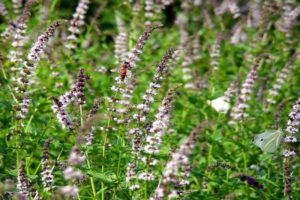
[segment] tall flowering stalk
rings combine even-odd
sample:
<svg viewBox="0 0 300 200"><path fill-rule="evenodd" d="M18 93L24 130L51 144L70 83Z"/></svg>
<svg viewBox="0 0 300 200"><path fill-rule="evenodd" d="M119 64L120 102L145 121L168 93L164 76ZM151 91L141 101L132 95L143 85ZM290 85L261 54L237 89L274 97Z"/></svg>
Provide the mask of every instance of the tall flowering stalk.
<svg viewBox="0 0 300 200"><path fill-rule="evenodd" d="M177 17L175 22L176 24L179 28L180 36L180 47L184 49L188 43L189 38L188 27L188 15L187 15L183 13L179 13Z"/></svg>
<svg viewBox="0 0 300 200"><path fill-rule="evenodd" d="M218 34L216 37L215 41L211 48L210 55L211 58L210 63L213 68L213 70L218 70L219 68L219 62L220 52L221 42L223 38L223 34Z"/></svg>
<svg viewBox="0 0 300 200"><path fill-rule="evenodd" d="M200 51L201 49L200 42L198 34L197 34L193 37L192 44L192 57L194 61L196 61L200 59L201 58Z"/></svg>
<svg viewBox="0 0 300 200"><path fill-rule="evenodd" d="M76 99L77 99L78 104L81 106L86 103L85 102L84 88L86 80L86 79L83 68L81 68L78 73L76 83L72 85L71 90L62 95L58 98L52 97L54 101L54 105L52 107L53 110L56 115L58 120L62 126L64 128L68 128L71 132L74 128L74 125L70 117L65 109L68 105Z"/></svg>
<svg viewBox="0 0 300 200"><path fill-rule="evenodd" d="M100 104L100 100L98 99L96 99L92 108L90 111L86 120L86 124L87 123L94 118L99 108ZM89 131L88 129L88 133L84 136L85 138L85 145L92 145L93 140L94 136L94 128L93 125Z"/></svg>
<svg viewBox="0 0 300 200"><path fill-rule="evenodd" d="M232 111L230 114L230 115L233 120L233 124L234 122L235 121L240 121L244 118L247 117L246 108L247 110L249 106L248 103L251 97L250 97L253 92L253 88L256 81L258 68L261 64L262 57L258 57L260 58L257 58L254 65L248 74L243 84L241 89L241 93L238 99L238 100L232 109Z"/></svg>
<svg viewBox="0 0 300 200"><path fill-rule="evenodd" d="M215 8L215 12L217 15L221 15L228 11L233 15L233 18L237 18L240 17L241 13L240 14L240 9L237 4L236 0L225 0L220 4L215 6L218 6Z"/></svg>
<svg viewBox="0 0 300 200"><path fill-rule="evenodd" d="M14 13L16 14L20 13L20 9L21 9L23 5L23 1L21 0L12 0L12 5Z"/></svg>
<svg viewBox="0 0 300 200"><path fill-rule="evenodd" d="M20 94L19 99L21 103L20 104L18 108L17 106L17 118L19 119L23 119L25 118L27 113L28 113L28 107L30 103L28 88L33 82L33 76L34 76L37 65L46 46L47 41L53 36L55 31L64 21L60 20L62 21L57 21L50 25L44 33L38 37L38 38L31 48L23 67L20 70L18 78L14 78L18 82L18 86L14 89Z"/></svg>
<svg viewBox="0 0 300 200"><path fill-rule="evenodd" d="M6 16L8 13L5 5L1 0L0 5L0 15L2 16Z"/></svg>
<svg viewBox="0 0 300 200"><path fill-rule="evenodd" d="M297 135L299 133L300 119L300 96L293 106L292 110L289 114L289 119L287 123L287 126L285 130L286 134L284 138L285 148L283 154L284 158L283 162L284 180L284 192L286 196L290 199L292 199L292 188L291 183L292 185L291 176L291 162L296 155L296 151L295 150L291 145L297 142L298 142Z"/></svg>
<svg viewBox="0 0 300 200"><path fill-rule="evenodd" d="M71 21L70 20L70 25L68 29L70 33L71 34L67 37L68 43L66 46L67 48L72 50L76 48L76 44L78 39L78 35L79 35L81 31L80 28L85 24L84 20L88 9L88 6L90 2L89 0L79 0L79 2L76 8L76 10Z"/></svg>
<svg viewBox="0 0 300 200"><path fill-rule="evenodd" d="M293 28L295 26L296 20L300 13L300 6L298 6L292 10L289 9L284 12L281 17L276 23L277 28L282 32L286 33L287 37L288 36L290 35Z"/></svg>
<svg viewBox="0 0 300 200"><path fill-rule="evenodd" d="M20 164L19 170L18 173L18 182L17 187L18 195L18 199L27 200L29 200L29 184L25 169L25 163L22 161Z"/></svg>
<svg viewBox="0 0 300 200"><path fill-rule="evenodd" d="M243 28L241 23L237 23L234 27L232 31L233 33L232 37L231 35L231 39L230 43L235 45L243 42L247 40L247 34L243 31L242 27Z"/></svg>
<svg viewBox="0 0 300 200"><path fill-rule="evenodd" d="M118 34L115 39L115 56L118 62L118 63L122 63L122 62L126 57L126 55L128 51L127 42L128 44L128 38L127 33L123 20L118 16L116 16L116 23L118 30Z"/></svg>
<svg viewBox="0 0 300 200"><path fill-rule="evenodd" d="M190 166L188 157L191 153L202 130L204 125L205 124L201 123L195 128L184 142L179 148L176 152L171 154L171 158L166 165L160 182L153 195L150 199L153 200L161 200L167 198L165 197L172 198L177 198L182 192L182 188L188 184L189 184L188 179Z"/></svg>
<svg viewBox="0 0 300 200"><path fill-rule="evenodd" d="M151 33L162 25L152 25L147 28L139 38L134 48L126 57L122 62L120 70L119 76L115 78L116 83L111 88L112 91L116 92L116 96L118 95L120 96L117 101L112 99L108 100L114 103L112 110L114 114L113 120L120 124L124 124L128 122L127 113L129 112L129 108L131 97L135 84L132 74L131 70L136 67L136 64L139 60L139 58L143 51L144 46L146 42L150 37Z"/></svg>
<svg viewBox="0 0 300 200"><path fill-rule="evenodd" d="M53 112L56 114L57 119L62 126L64 128L68 128L71 132L74 128L74 125L71 118L65 109L64 104L58 99L54 97L52 97L53 101L54 101L54 105L52 107Z"/></svg>
<svg viewBox="0 0 300 200"><path fill-rule="evenodd" d="M268 104L275 104L276 102L276 98L279 94L282 87L285 83L286 82L288 77L289 77L290 72L293 66L294 56L290 57L285 65L278 74L277 73L276 79L274 83L268 93L268 96L266 100Z"/></svg>
<svg viewBox="0 0 300 200"><path fill-rule="evenodd" d="M30 9L35 0L30 0L28 1L27 1L22 12L15 21L11 22L7 27L6 30L0 35L5 39L12 38L12 45L13 49L9 52L8 56L9 60L13 63L21 63L23 60L23 49L24 45L27 40L26 33L27 26L27 22L30 16ZM18 70L14 66L13 70Z"/></svg>
<svg viewBox="0 0 300 200"><path fill-rule="evenodd" d="M142 160L145 164L146 165L145 170L142 171L138 176L139 179L147 181L152 180L156 177L151 173L151 167L149 166L154 166L159 162L152 156L154 156L159 153L160 149L160 144L161 146L163 136L165 135L169 126L171 116L171 112L173 108L172 106L174 98L175 90L177 88L173 88L168 91L166 96L164 97L156 115L155 116L155 120L150 126L148 129L147 134L143 147L143 152L144 152L146 156L142 158Z"/></svg>
<svg viewBox="0 0 300 200"><path fill-rule="evenodd" d="M258 0L253 0L255 1L249 1L249 12L247 18L247 22L246 22L248 27L252 28L256 28L260 25L262 20L263 20L262 3L262 2Z"/></svg>
<svg viewBox="0 0 300 200"><path fill-rule="evenodd" d="M68 160L68 165L64 170L63 172L64 176L65 179L74 182L72 183L82 180L83 176L82 172L74 167L79 166L83 164L86 159L86 158L82 153L79 148L75 145L74 145L70 153ZM77 186L75 184L71 184L69 185L68 185L60 187L60 190L65 197L74 197L77 195L78 195L79 190Z"/></svg>
<svg viewBox="0 0 300 200"><path fill-rule="evenodd" d="M133 115L133 118L139 126L135 128L130 129L128 133L131 138L131 144L133 159L133 163L129 163L127 169L127 178L126 176L127 182L136 178L135 172L136 162L139 155L142 149L142 143L144 135L143 130L140 128L143 123L145 123L148 114L150 110L150 106L154 101L154 97L156 96L157 92L157 91L160 87L161 82L166 75L167 69L167 64L172 58L173 52L174 54L175 49L170 49L168 50L167 50L163 57L157 66L156 72L153 77L152 82L151 80L150 84L142 98L143 98L143 102L142 103L137 105L136 107L139 111ZM135 186L134 188L138 187L139 186Z"/></svg>
<svg viewBox="0 0 300 200"><path fill-rule="evenodd" d="M43 185L45 190L48 191L52 189L53 188L54 178L52 172L51 168L50 170L49 159L49 147L51 143L51 140L49 139L45 142L43 150L43 154L41 163L42 167L42 173L41 173Z"/></svg>
<svg viewBox="0 0 300 200"><path fill-rule="evenodd" d="M146 25L150 25L153 17L154 17L154 0L146 0L145 2L144 11L145 9L145 14L144 14L146 19L145 24Z"/></svg>

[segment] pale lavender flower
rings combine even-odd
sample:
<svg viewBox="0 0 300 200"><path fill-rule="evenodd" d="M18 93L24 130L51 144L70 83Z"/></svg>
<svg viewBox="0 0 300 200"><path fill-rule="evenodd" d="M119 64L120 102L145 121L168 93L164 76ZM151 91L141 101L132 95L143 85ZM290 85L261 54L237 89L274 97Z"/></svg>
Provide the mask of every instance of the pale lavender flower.
<svg viewBox="0 0 300 200"><path fill-rule="evenodd" d="M138 177L139 180L150 181L156 180L155 179L155 177L152 173L148 172L142 172L144 173L140 173Z"/></svg>
<svg viewBox="0 0 300 200"><path fill-rule="evenodd" d="M64 186L60 188L61 193L65 196L68 197L73 197L77 196L77 195L79 191L78 187L77 186L67 185L69 186Z"/></svg>
<svg viewBox="0 0 300 200"><path fill-rule="evenodd" d="M146 25L150 25L151 23L151 21L154 16L154 0L145 0L145 7L144 5L145 14L144 14L146 19L145 24Z"/></svg>
<svg viewBox="0 0 300 200"><path fill-rule="evenodd" d="M70 25L68 29L70 33L71 34L67 37L68 43L66 46L68 49L72 49L71 50L76 48L76 44L78 39L78 35L79 35L81 31L80 28L85 24L84 20L88 9L88 4L91 2L88 0L79 0L76 10L71 21L70 20Z"/></svg>
<svg viewBox="0 0 300 200"><path fill-rule="evenodd" d="M247 110L249 106L248 103L251 97L251 95L253 92L253 88L256 81L257 76L257 72L259 67L261 63L261 57L260 57L258 58L257 58L253 67L248 74L243 84L241 89L241 93L238 100L232 109L232 111L230 114L231 118L233 119L232 123L234 123L234 121L239 121L246 117L247 115L246 110Z"/></svg>
<svg viewBox="0 0 300 200"><path fill-rule="evenodd" d="M293 66L292 64L293 62L293 56L291 59L290 57L288 61L285 65L278 74L277 73L276 79L271 89L269 90L267 100L266 98L267 103L271 104L275 104L276 102L276 98L279 94L280 91L287 80L287 79L289 76L291 70Z"/></svg>
<svg viewBox="0 0 300 200"><path fill-rule="evenodd" d="M0 4L0 15L5 16L8 14L7 10L4 3L1 1Z"/></svg>
<svg viewBox="0 0 300 200"><path fill-rule="evenodd" d="M242 30L242 26L241 23L238 23L234 26L233 31L233 36L232 34L230 41L231 39L231 44L235 44L233 45L239 44L246 41L247 37L247 34Z"/></svg>
<svg viewBox="0 0 300 200"><path fill-rule="evenodd" d="M30 9L32 5L35 1L34 0L31 0L27 1L22 12L18 17L18 18L9 24L6 29L1 35L5 39L12 38L12 45L13 49L11 49L8 55L9 60L13 63L19 63L23 61L23 47L28 38L26 36L27 22L29 18L30 14Z"/></svg>
<svg viewBox="0 0 300 200"><path fill-rule="evenodd" d="M251 28L257 28L260 24L263 18L262 13L262 1L256 0L252 1L249 1L249 12L247 18L247 26Z"/></svg>
<svg viewBox="0 0 300 200"><path fill-rule="evenodd" d="M291 136L293 136L299 132L300 118L300 97L293 106L293 108L291 112L289 114L289 119L287 123L286 132Z"/></svg>
<svg viewBox="0 0 300 200"><path fill-rule="evenodd" d="M156 115L155 114L156 119L151 125L149 129L148 128L148 133L146 138L145 140L145 144L143 148L144 153L152 156L159 153L162 140L162 138L166 133L169 126L169 122L171 117L172 105L175 91L174 88L169 90L166 96L167 97L164 97ZM152 158L146 157L145 157L141 159L145 164L149 164L149 166L153 166L157 164L158 161ZM146 173L146 174L150 173L148 168L147 167L147 171L143 171L139 176L142 174ZM150 174L152 175L150 176L154 178L154 174ZM139 179L141 179L140 176Z"/></svg>
<svg viewBox="0 0 300 200"><path fill-rule="evenodd" d="M20 164L19 170L18 173L18 180L17 189L19 198L26 200L29 200L29 184L28 179L26 175L25 167L25 163L22 161Z"/></svg>
<svg viewBox="0 0 300 200"><path fill-rule="evenodd" d="M12 0L12 5L14 13L16 14L20 13L20 9L21 9L23 5L23 1L21 0Z"/></svg>
<svg viewBox="0 0 300 200"><path fill-rule="evenodd" d="M128 39L127 33L123 20L118 16L116 16L116 23L118 30L118 34L115 39L115 56L118 61L118 63L122 63L122 62L126 57L126 55L128 51L128 45L127 47Z"/></svg>
<svg viewBox="0 0 300 200"><path fill-rule="evenodd" d="M213 68L213 70L218 70L219 68L219 62L220 52L221 42L223 38L223 35L222 34L218 34L216 37L215 41L211 48L210 55L211 60L210 63Z"/></svg>
<svg viewBox="0 0 300 200"><path fill-rule="evenodd" d="M180 36L180 46L182 49L186 49L185 48L188 43L189 38L188 27L188 19L187 15L183 13L179 13L177 17L175 22L176 24L179 28Z"/></svg>
<svg viewBox="0 0 300 200"><path fill-rule="evenodd" d="M49 146L51 142L51 140L49 139L45 142L43 150L43 154L41 163L42 167L42 173L41 173L43 185L45 190L47 191L52 189L53 188L54 178L53 173L52 175L52 170L50 169L49 162Z"/></svg>
<svg viewBox="0 0 300 200"><path fill-rule="evenodd" d="M65 169L64 168L63 175L64 173L64 178L67 180L77 180L77 181L82 179L83 177L83 175L81 171L77 170L76 171L73 167L69 166Z"/></svg>
<svg viewBox="0 0 300 200"><path fill-rule="evenodd" d="M136 174L135 172L136 168L136 164L134 163L129 163L127 166L126 178L126 182L130 182L132 180L136 178Z"/></svg>
<svg viewBox="0 0 300 200"><path fill-rule="evenodd" d="M284 12L281 17L276 23L277 28L282 32L287 33L285 34L289 35L295 25L297 17L299 16L300 12L300 6L298 6L292 10L289 9Z"/></svg>
<svg viewBox="0 0 300 200"><path fill-rule="evenodd" d="M285 196L286 194L290 200L291 198L292 189L291 166L291 159L297 155L297 153L291 144L298 142L297 135L299 134L300 118L300 97L299 97L293 106L292 110L289 114L289 119L287 123L287 126L285 130L286 132L284 140L285 144L285 148L283 152L284 159L283 161L284 181L284 190Z"/></svg>
<svg viewBox="0 0 300 200"><path fill-rule="evenodd" d="M192 57L194 61L196 61L200 59L201 58L200 51L201 46L200 45L199 36L197 35L195 35L192 41Z"/></svg>
<svg viewBox="0 0 300 200"><path fill-rule="evenodd" d="M70 117L64 108L63 105L57 98L53 97L52 98L55 104L52 106L52 110L53 110L57 117L58 122L59 121L63 128L68 128L71 132L73 129L73 123Z"/></svg>
<svg viewBox="0 0 300 200"><path fill-rule="evenodd" d="M203 124L200 124L195 128L184 142L184 143L180 145L179 149L174 153L171 154L171 160L166 164L161 181L157 188L156 189L152 198L152 199L157 200L161 200L170 195L170 190L169 192L165 189L172 184L177 187L175 188L171 191L176 191L180 194L180 183L182 183L182 187L185 184L189 175L188 168L189 164L188 159L189 161L188 157L191 153L196 143L196 141L201 132L202 128L203 128ZM184 171L181 170L183 169Z"/></svg>
<svg viewBox="0 0 300 200"><path fill-rule="evenodd" d="M80 165L84 162L86 158L85 155L82 154L79 148L80 147L74 146L73 146L72 150L69 156L68 163L71 165Z"/></svg>

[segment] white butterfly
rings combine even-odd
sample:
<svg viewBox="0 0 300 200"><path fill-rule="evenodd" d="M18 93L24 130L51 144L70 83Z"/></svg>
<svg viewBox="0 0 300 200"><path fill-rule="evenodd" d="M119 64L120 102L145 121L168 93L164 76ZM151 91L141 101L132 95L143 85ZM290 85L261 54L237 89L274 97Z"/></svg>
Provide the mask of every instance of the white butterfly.
<svg viewBox="0 0 300 200"><path fill-rule="evenodd" d="M253 143L257 146L261 148L264 152L273 153L277 150L283 139L283 136L284 134L282 130L268 130L264 132L255 136L253 140Z"/></svg>

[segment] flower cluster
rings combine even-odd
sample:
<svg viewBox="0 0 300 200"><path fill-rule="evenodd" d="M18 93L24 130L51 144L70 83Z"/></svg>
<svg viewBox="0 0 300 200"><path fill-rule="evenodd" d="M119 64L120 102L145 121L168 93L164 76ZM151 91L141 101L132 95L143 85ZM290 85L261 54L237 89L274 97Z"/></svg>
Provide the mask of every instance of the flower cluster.
<svg viewBox="0 0 300 200"><path fill-rule="evenodd" d="M291 148L288 144L298 142L296 134L299 132L300 118L300 98L298 98L298 99L294 105L292 110L289 114L289 119L287 123L287 126L285 130L287 134L286 135L284 139L284 142L287 144L285 149L283 153L284 156L287 157L295 156L296 154L295 150Z"/></svg>
<svg viewBox="0 0 300 200"><path fill-rule="evenodd" d="M246 41L247 37L247 35L242 29L242 25L239 23L237 23L233 28L232 33L233 31L233 33L230 40L232 42L230 43L235 45L243 42Z"/></svg>
<svg viewBox="0 0 300 200"><path fill-rule="evenodd" d="M213 70L218 70L219 68L219 62L218 60L220 56L220 52L221 42L223 38L223 35L222 34L218 34L216 37L215 41L211 48L210 55L211 59L210 63L213 68Z"/></svg>
<svg viewBox="0 0 300 200"><path fill-rule="evenodd" d="M187 15L183 14L185 13L179 13L177 17L175 22L178 27L179 27L180 37L180 46L182 49L186 49L185 48L188 43L189 38L188 27L188 19Z"/></svg>
<svg viewBox="0 0 300 200"><path fill-rule="evenodd" d="M122 62L125 58L128 50L127 43L128 43L127 32L125 28L124 23L120 17L118 16L116 16L116 23L118 30L118 34L115 39L115 56L118 61L118 63L122 63Z"/></svg>
<svg viewBox="0 0 300 200"><path fill-rule="evenodd" d="M187 138L183 144L181 144L177 152L171 154L171 160L166 164L162 179L158 187L157 187L153 196L151 199L156 200L160 200L165 198L163 197L169 197L175 194L180 196L181 192L178 188L182 187L188 184L187 178L189 174L189 161L188 157L192 151L196 143L197 138L200 134L203 127L202 123L196 127L191 133L189 137ZM169 184L174 184L177 188L171 191L168 191Z"/></svg>
<svg viewBox="0 0 300 200"><path fill-rule="evenodd" d="M68 163L69 166L66 167L63 172L64 176L65 179L68 180L74 181L78 181L82 180L83 176L82 172L80 170L76 170L75 167L76 166L82 165L86 158L85 155L83 155L79 148L75 145L73 147L69 156ZM68 185L60 188L60 191L66 196L70 197L75 196L78 194L78 190L77 186L73 185Z"/></svg>
<svg viewBox="0 0 300 200"><path fill-rule="evenodd" d="M232 113L231 111L230 115L234 122L235 121L239 121L243 119L245 117L247 117L246 110L249 107L248 102L250 100L250 96L252 93L253 87L256 80L257 72L259 67L261 63L261 57L260 57L258 58L257 58L254 65L248 74L243 84L241 89L241 93L237 102L233 108L232 109Z"/></svg>
<svg viewBox="0 0 300 200"><path fill-rule="evenodd" d="M266 99L267 103L271 104L275 104L276 102L275 98L279 95L279 92L284 84L286 82L292 68L293 59L291 57L281 70L276 77L275 83L273 84L272 89L270 89L268 94L268 98Z"/></svg>
<svg viewBox="0 0 300 200"><path fill-rule="evenodd" d="M23 47L26 41L27 41L27 37L25 35L27 27L27 22L30 15L30 9L35 0L31 0L27 1L22 12L15 21L12 22L7 28L2 35L5 38L12 37L12 45L13 49L9 52L8 56L9 60L13 63L17 62L20 63L23 61Z"/></svg>
<svg viewBox="0 0 300 200"><path fill-rule="evenodd" d="M224 1L219 5L215 8L215 12L217 15L221 15L228 11L233 15L233 18L237 18L240 17L241 13L240 9L237 4L236 0L226 0Z"/></svg>
<svg viewBox="0 0 300 200"><path fill-rule="evenodd" d="M17 14L21 11L20 10L23 6L23 1L21 0L12 0L12 6L15 13Z"/></svg>
<svg viewBox="0 0 300 200"><path fill-rule="evenodd" d="M71 21L70 22L70 26L68 29L70 33L71 34L67 37L68 43L66 46L68 49L72 49L71 50L76 48L76 43L78 39L78 35L80 34L80 28L85 24L84 19L88 9L88 4L91 2L88 0L79 0L79 2L76 8L76 10Z"/></svg>
<svg viewBox="0 0 300 200"><path fill-rule="evenodd" d="M174 3L174 0L161 0L156 2L159 3L162 8L166 8L165 7L170 5Z"/></svg>
<svg viewBox="0 0 300 200"><path fill-rule="evenodd" d="M170 89L167 94L165 98L163 99L161 104L159 108L158 107L158 112L155 117L156 117L156 119L151 125L149 128L149 134L146 138L146 144L144 147L144 152L148 154L155 154L159 152L159 147L161 143L161 139L165 134L169 125L171 110L172 112L172 106L174 95L174 89Z"/></svg>
<svg viewBox="0 0 300 200"><path fill-rule="evenodd" d="M68 185L66 186L64 186L60 188L61 193L65 196L68 197L74 197L78 194L79 190L76 186L72 186Z"/></svg>
<svg viewBox="0 0 300 200"><path fill-rule="evenodd" d="M298 6L292 10L291 9L287 9L282 15L281 17L276 23L277 28L282 32L286 33L288 37L296 22L296 20L300 13L300 6Z"/></svg>
<svg viewBox="0 0 300 200"><path fill-rule="evenodd" d="M6 16L8 13L6 8L3 2L1 0L0 5L0 15L2 16Z"/></svg>
<svg viewBox="0 0 300 200"><path fill-rule="evenodd" d="M238 174L237 177L240 178L241 181L244 181L250 186L257 189L264 189L264 186L258 182L255 178L245 174Z"/></svg>
<svg viewBox="0 0 300 200"><path fill-rule="evenodd" d="M49 147L51 143L51 140L49 139L45 142L43 150L43 154L41 163L42 167L42 173L41 173L43 185L45 190L47 191L52 189L53 188L54 178L52 172L51 168L50 170L49 159Z"/></svg>
<svg viewBox="0 0 300 200"><path fill-rule="evenodd" d="M98 110L100 104L100 100L98 99L97 99L94 104L92 109L91 109L89 113L86 121L88 122L93 119L93 118L96 114ZM91 128L92 129L89 129L87 134L83 137L85 137L85 144L87 145L91 145L93 141L94 137L94 133L95 129L92 125Z"/></svg>
<svg viewBox="0 0 300 200"><path fill-rule="evenodd" d="M32 183L29 183L29 190L30 194L33 199L34 200L42 200L42 199L39 194L39 193L34 187Z"/></svg>
<svg viewBox="0 0 300 200"><path fill-rule="evenodd" d="M147 25L151 24L151 21L154 16L154 1L152 0L146 0L145 3L144 9L145 11L145 19L146 17L145 25Z"/></svg>
<svg viewBox="0 0 300 200"><path fill-rule="evenodd" d="M28 200L29 198L29 184L28 179L26 175L25 168L25 163L22 161L20 164L18 175L18 182L17 186L18 194L18 198L21 199Z"/></svg>
<svg viewBox="0 0 300 200"><path fill-rule="evenodd" d="M86 77L84 73L84 69L82 68L81 68L78 73L76 83L72 85L71 90L62 95L58 98L52 97L55 103L52 107L52 108L55 114L56 113L58 121L61 123L63 128L68 128L72 131L74 127L71 119L65 109L70 103L74 101L76 96L77 101L79 105L83 105L85 102L85 98L83 90L85 85Z"/></svg>
<svg viewBox="0 0 300 200"><path fill-rule="evenodd" d="M284 192L288 197L289 195L289 199L292 199L290 195L291 195L292 191L292 182L290 166L290 162L288 162L288 159L284 159L283 165L284 179Z"/></svg>
<svg viewBox="0 0 300 200"><path fill-rule="evenodd" d="M194 61L196 61L200 59L201 58L200 51L201 46L200 45L199 37L200 36L196 35L193 37L192 44L192 57Z"/></svg>
<svg viewBox="0 0 300 200"><path fill-rule="evenodd" d="M74 127L73 128L73 123L70 117L66 111L64 107L64 104L58 99L54 97L52 97L53 101L54 101L54 105L52 107L53 112L55 113L58 120L62 126L63 128L67 128L71 131L72 131Z"/></svg>

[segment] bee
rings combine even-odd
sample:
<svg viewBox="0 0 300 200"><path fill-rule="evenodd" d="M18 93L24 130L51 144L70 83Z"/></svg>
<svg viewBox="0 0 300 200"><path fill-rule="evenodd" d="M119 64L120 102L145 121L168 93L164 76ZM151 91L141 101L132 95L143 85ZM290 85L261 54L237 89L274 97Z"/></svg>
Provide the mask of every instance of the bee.
<svg viewBox="0 0 300 200"><path fill-rule="evenodd" d="M127 74L127 70L130 66L130 63L126 61L122 64L122 65L119 71L120 76L122 81L124 80Z"/></svg>

